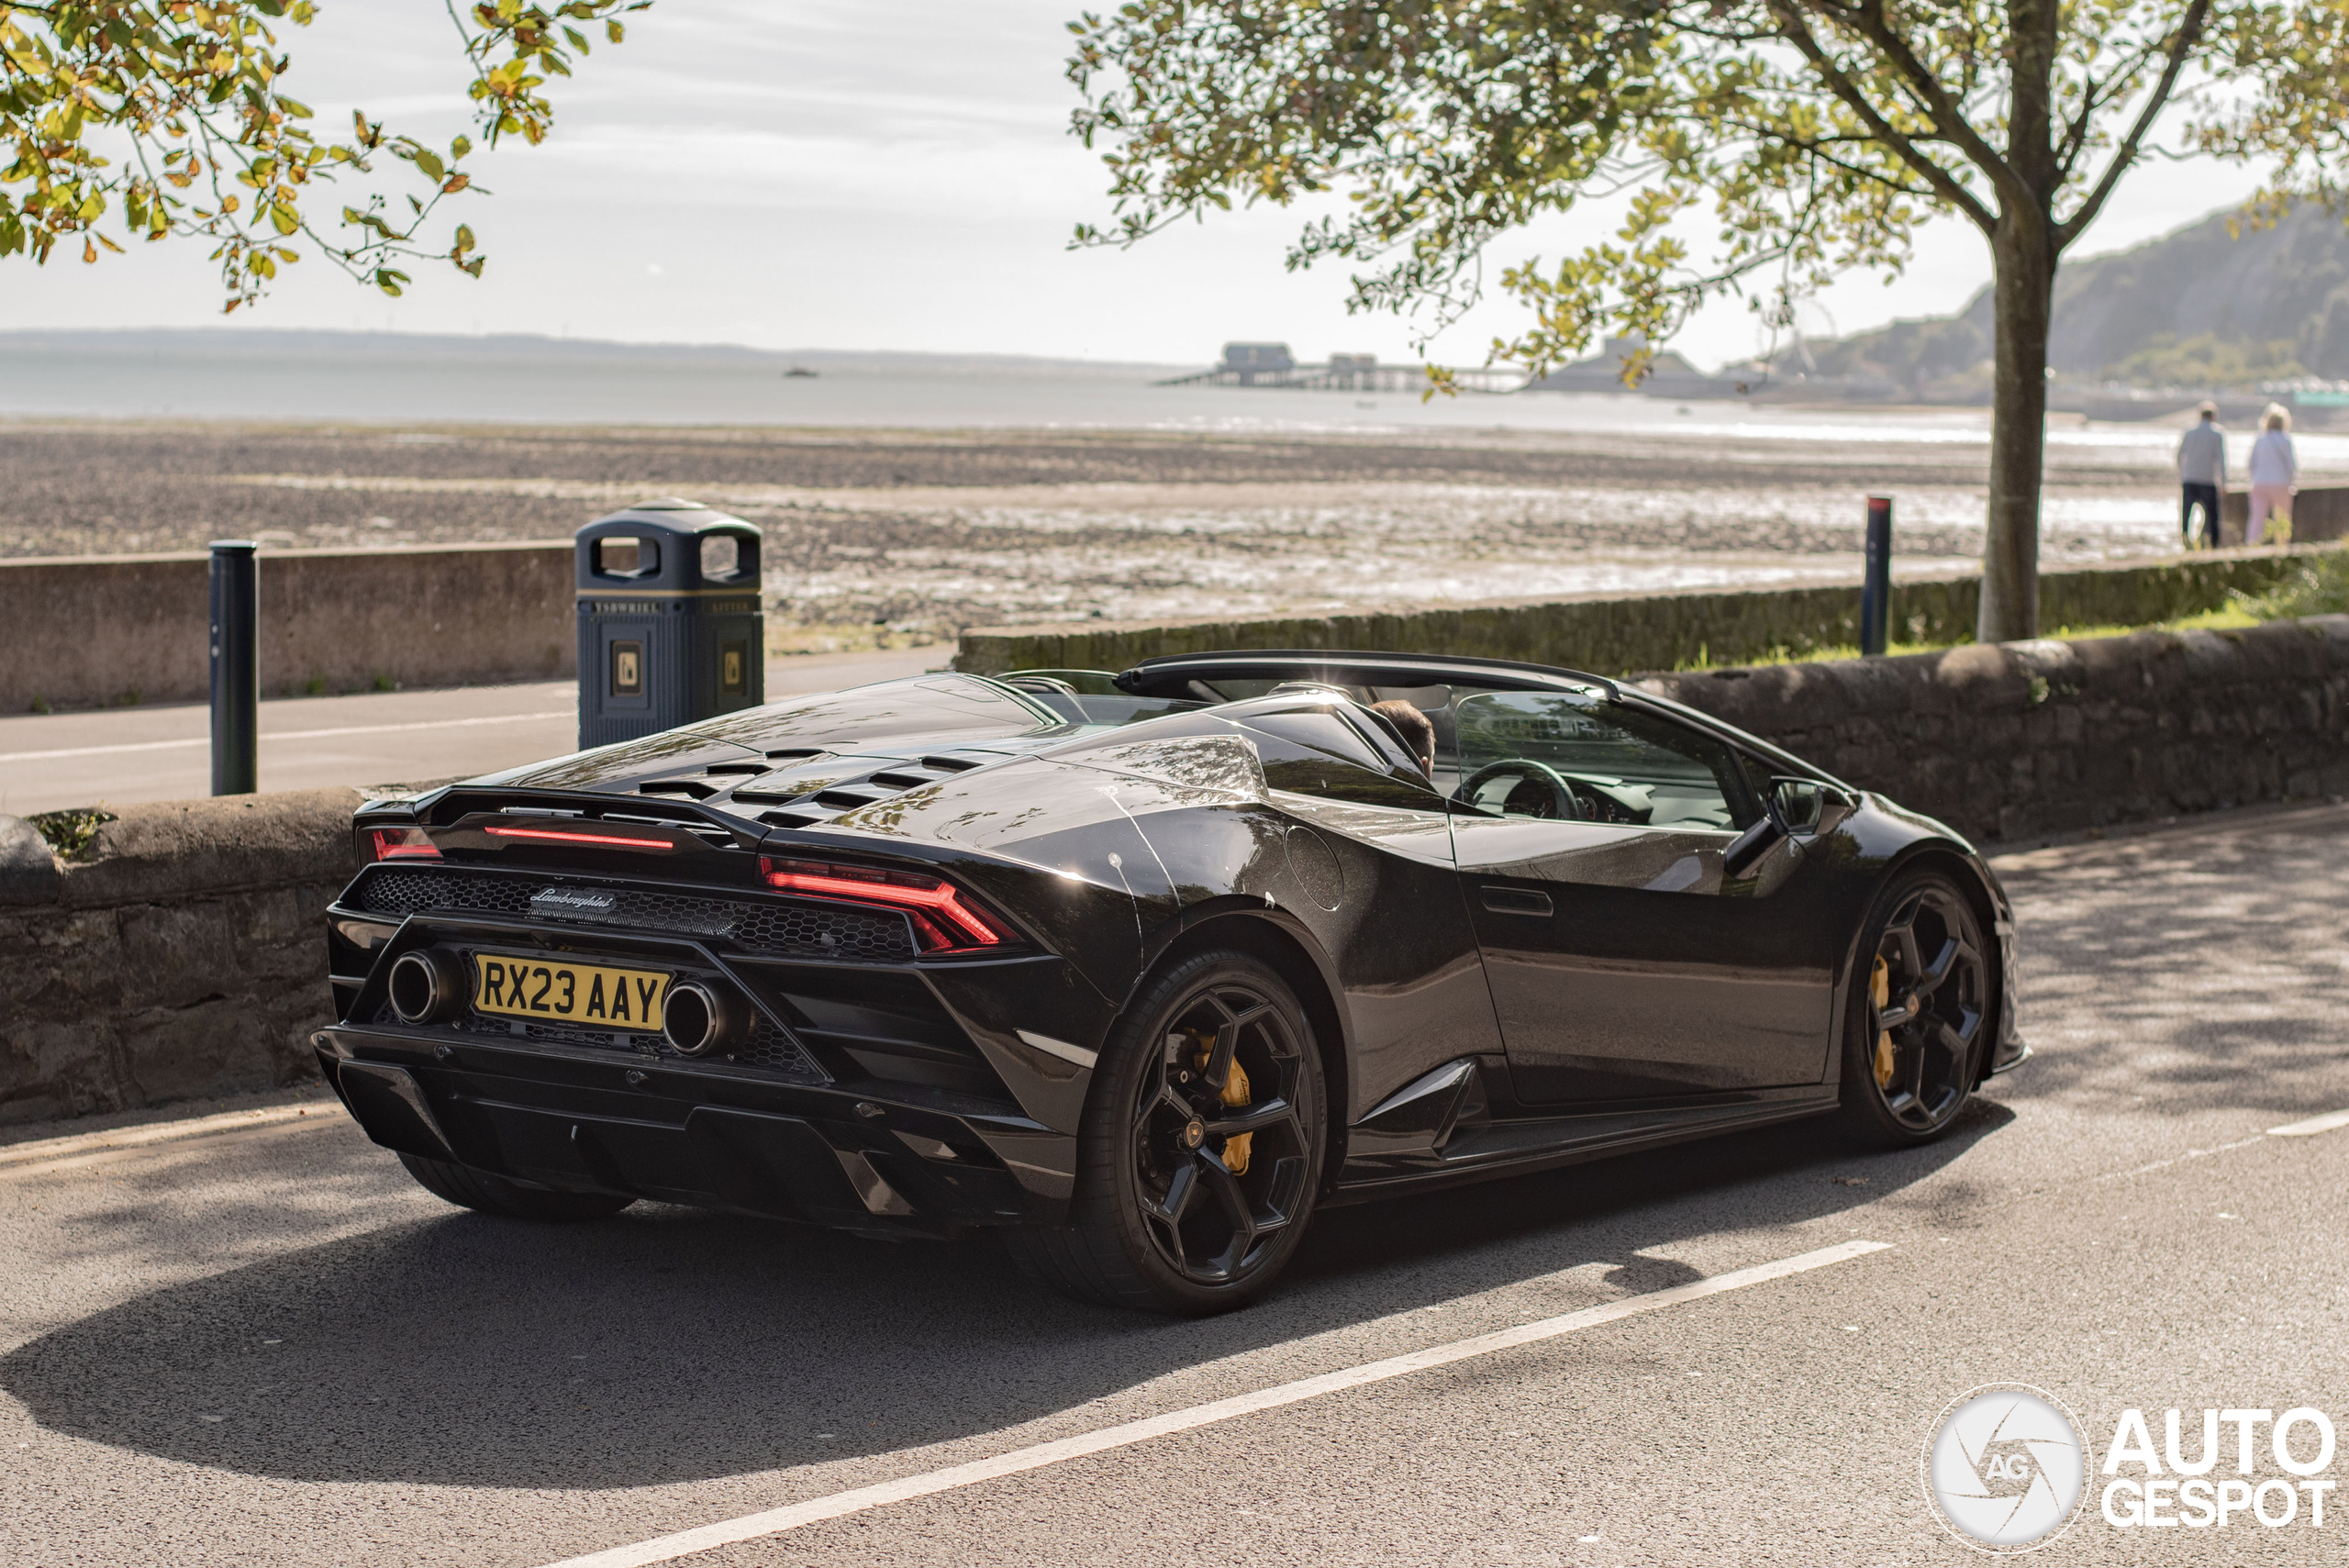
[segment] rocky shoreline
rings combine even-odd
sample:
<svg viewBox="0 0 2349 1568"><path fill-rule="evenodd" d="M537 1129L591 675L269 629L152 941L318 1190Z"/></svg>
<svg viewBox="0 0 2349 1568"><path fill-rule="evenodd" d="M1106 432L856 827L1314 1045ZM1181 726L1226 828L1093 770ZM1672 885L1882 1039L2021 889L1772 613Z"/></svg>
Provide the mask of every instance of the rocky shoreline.
<svg viewBox="0 0 2349 1568"><path fill-rule="evenodd" d="M680 494L739 514L766 528L768 589L779 645L827 648L948 634L972 624L1013 619L1286 612L1350 604L1831 578L1856 572L1863 495L1885 489L1899 497L1901 561L1918 566L1960 562L1979 551L1983 448L1897 427L1800 441L1700 436L1664 426L1651 433L1487 430L1303 437L1145 431L897 431L766 428L394 427L20 419L0 422L0 482L17 502L0 526L0 558L188 550L218 537L257 538L268 548L402 548L459 541L562 539L585 520L644 496ZM2045 551L2053 562L2143 553L2157 539L2169 486L2137 449L2051 448Z"/></svg>

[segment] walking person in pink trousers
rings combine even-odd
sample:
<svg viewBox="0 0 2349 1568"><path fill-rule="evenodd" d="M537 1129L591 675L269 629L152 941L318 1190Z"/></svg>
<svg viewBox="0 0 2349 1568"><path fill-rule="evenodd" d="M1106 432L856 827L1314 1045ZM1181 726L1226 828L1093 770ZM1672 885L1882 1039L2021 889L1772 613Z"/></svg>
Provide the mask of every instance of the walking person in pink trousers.
<svg viewBox="0 0 2349 1568"><path fill-rule="evenodd" d="M2282 406L2271 404L2263 417L2264 430L2253 446L2248 465L2250 484L2245 544L2261 545L2266 519L2272 514L2277 517L2277 543L2288 541L2291 496L2297 479L2297 457L2288 431L2289 415Z"/></svg>

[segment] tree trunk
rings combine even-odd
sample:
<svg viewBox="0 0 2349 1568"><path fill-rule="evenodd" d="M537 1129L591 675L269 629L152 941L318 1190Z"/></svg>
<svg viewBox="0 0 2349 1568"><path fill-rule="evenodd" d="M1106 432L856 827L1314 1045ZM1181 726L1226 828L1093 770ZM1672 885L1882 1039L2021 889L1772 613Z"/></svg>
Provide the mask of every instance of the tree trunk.
<svg viewBox="0 0 2349 1568"><path fill-rule="evenodd" d="M1994 260L1994 404L1983 578L1976 640L1987 643L2035 638L2039 631L2038 579L2039 517L2043 460L2047 357L2056 255L2048 226L2035 215L2003 215L1992 241Z"/></svg>

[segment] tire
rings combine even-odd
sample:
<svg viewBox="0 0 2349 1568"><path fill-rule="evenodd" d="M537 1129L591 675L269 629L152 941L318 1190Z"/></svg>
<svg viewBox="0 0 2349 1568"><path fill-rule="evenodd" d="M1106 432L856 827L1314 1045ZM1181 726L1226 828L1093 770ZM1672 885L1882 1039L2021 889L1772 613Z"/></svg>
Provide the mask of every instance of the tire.
<svg viewBox="0 0 2349 1568"><path fill-rule="evenodd" d="M634 1200L621 1195L525 1187L509 1180L460 1164L400 1152L397 1158L420 1185L452 1205L509 1218L563 1223L606 1218L628 1207Z"/></svg>
<svg viewBox="0 0 2349 1568"><path fill-rule="evenodd" d="M1323 1073L1311 1026L1291 989L1272 968L1243 952L1214 951L1183 959L1145 983L1101 1051L1080 1132L1074 1189L1067 1223L1006 1231L1008 1250L1030 1276L1078 1300L1178 1316L1207 1316L1248 1305L1271 1284L1299 1245L1319 1193L1328 1141ZM1208 1082L1227 1051L1241 1072L1225 1079L1238 1104Z"/></svg>
<svg viewBox="0 0 2349 1568"><path fill-rule="evenodd" d="M1979 1076L1981 1053L1987 1046L1994 951L1984 943L1979 917L1962 886L1944 873L1922 870L1898 877L1880 895L1864 929L1855 979L1847 1006L1841 1079L1841 1120L1846 1131L1863 1144L1889 1150L1920 1146L1942 1137L1954 1121ZM1880 973L1887 999L1880 1008L1875 994Z"/></svg>

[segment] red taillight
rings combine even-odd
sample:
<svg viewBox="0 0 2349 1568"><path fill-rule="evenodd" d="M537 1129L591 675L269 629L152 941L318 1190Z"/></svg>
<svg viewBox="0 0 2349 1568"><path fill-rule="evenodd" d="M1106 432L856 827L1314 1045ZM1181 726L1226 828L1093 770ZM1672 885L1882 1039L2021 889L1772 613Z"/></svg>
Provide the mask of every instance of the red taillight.
<svg viewBox="0 0 2349 1568"><path fill-rule="evenodd" d="M667 851L674 845L667 840L624 835L595 833L574 830L499 826L487 826L483 829L488 836L526 840L599 847L614 847L633 850Z"/></svg>
<svg viewBox="0 0 2349 1568"><path fill-rule="evenodd" d="M440 854L423 828L417 827L401 828L375 829L371 831L373 860L380 861L408 859L441 859Z"/></svg>
<svg viewBox="0 0 2349 1568"><path fill-rule="evenodd" d="M1008 929L948 881L930 875L841 864L761 857L761 873L768 884L781 890L900 909L909 916L927 951L999 946L1008 940Z"/></svg>

